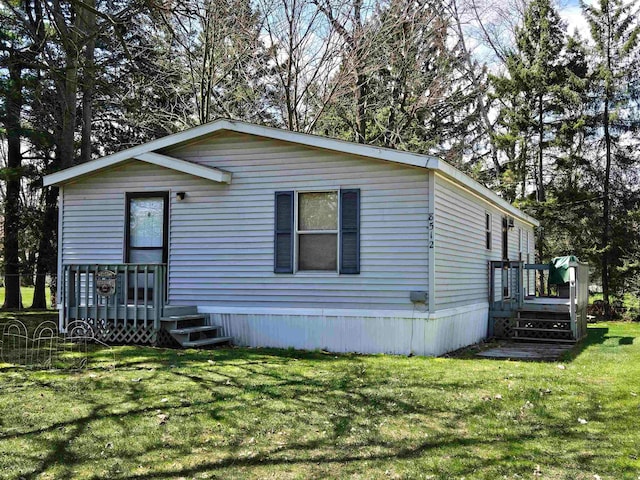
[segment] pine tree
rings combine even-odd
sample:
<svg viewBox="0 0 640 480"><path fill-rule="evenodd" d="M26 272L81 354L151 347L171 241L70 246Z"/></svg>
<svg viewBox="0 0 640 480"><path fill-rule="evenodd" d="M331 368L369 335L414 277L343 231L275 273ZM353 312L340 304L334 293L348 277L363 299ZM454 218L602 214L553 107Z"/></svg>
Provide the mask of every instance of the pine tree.
<svg viewBox="0 0 640 480"><path fill-rule="evenodd" d="M577 39L569 41L558 13L550 0L533 0L525 12L522 25L516 30L516 48L506 55L507 75L493 77L495 95L502 103L498 123L501 127L496 139L504 150L507 160L503 177L512 196L516 193L515 183L520 183L520 206L534 209L534 213L541 221L543 227L538 234L538 262L546 260L547 252L544 229L552 228L556 211L553 207L557 200L548 197L548 187L557 171L559 161L572 147L575 137L569 134L580 122L574 116L583 86L584 64L576 61ZM531 176L535 190L535 198L531 198ZM541 278L540 289L544 290L544 282Z"/></svg>
<svg viewBox="0 0 640 480"><path fill-rule="evenodd" d="M613 228L616 216L621 217L625 212L615 208L623 204L615 198L624 199L625 195L615 191L620 188L627 189L625 176L639 160L638 149L639 143L635 134L640 128L640 117L637 104L640 99L640 27L638 2L627 3L621 0L601 0L595 5L583 5L583 10L589 24L594 45L591 63L593 70L593 84L591 114L591 135L597 151L596 163L600 166L602 191L601 271L604 302L608 309L611 291L612 261L620 266L620 243L627 240L614 237Z"/></svg>

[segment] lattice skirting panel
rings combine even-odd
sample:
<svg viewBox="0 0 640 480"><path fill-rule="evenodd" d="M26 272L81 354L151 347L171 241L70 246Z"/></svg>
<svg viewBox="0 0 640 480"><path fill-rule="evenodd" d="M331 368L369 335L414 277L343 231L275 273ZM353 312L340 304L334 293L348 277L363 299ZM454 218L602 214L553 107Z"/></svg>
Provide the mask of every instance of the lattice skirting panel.
<svg viewBox="0 0 640 480"><path fill-rule="evenodd" d="M501 339L509 339L513 337L514 333L515 320L511 318L494 318L494 337Z"/></svg>
<svg viewBox="0 0 640 480"><path fill-rule="evenodd" d="M95 338L105 343L116 344L156 345L158 342L158 331L152 325L147 327L140 325L137 326L122 324L115 326L112 322L96 321L93 318L86 321L94 328L95 334Z"/></svg>
<svg viewBox="0 0 640 480"><path fill-rule="evenodd" d="M518 336L522 337L545 340L569 340L573 339L573 335L571 330L561 329L547 329L550 330L555 330L553 331L541 331L534 329L529 329L527 330L522 330L518 331Z"/></svg>
<svg viewBox="0 0 640 480"><path fill-rule="evenodd" d="M521 318L517 319L519 327L534 329L542 329L553 330L571 333L571 320L563 320L551 321Z"/></svg>

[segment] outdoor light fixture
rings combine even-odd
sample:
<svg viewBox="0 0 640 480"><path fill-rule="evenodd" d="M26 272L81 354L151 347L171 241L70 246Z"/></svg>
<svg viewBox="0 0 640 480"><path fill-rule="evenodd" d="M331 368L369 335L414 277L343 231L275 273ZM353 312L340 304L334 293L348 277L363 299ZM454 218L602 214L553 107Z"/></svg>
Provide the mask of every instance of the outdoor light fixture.
<svg viewBox="0 0 640 480"><path fill-rule="evenodd" d="M186 196L186 192L182 191L178 192L177 191L176 196L177 200L181 201L184 200L185 196Z"/></svg>

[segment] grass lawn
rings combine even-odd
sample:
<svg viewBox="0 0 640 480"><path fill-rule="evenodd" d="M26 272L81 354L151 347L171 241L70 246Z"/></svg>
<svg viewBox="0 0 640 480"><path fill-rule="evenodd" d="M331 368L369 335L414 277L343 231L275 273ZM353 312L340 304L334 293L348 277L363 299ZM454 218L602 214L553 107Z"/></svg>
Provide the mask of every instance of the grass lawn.
<svg viewBox="0 0 640 480"><path fill-rule="evenodd" d="M82 372L32 371L0 365L0 478L127 478L132 479L189 478L317 478L532 479L638 479L640 475L640 324L609 323L590 326L588 340L575 358L559 363L531 363L472 359L342 355L284 350L226 349L207 351L115 347L118 365L115 370L100 368L100 361L110 361L110 355L99 349L93 355L96 367Z"/></svg>

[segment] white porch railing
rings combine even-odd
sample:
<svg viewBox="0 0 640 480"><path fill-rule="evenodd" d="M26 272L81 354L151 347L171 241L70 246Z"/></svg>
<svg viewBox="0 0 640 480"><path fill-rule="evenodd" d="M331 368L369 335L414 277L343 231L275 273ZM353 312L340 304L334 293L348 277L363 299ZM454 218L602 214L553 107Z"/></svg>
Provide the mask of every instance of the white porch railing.
<svg viewBox="0 0 640 480"><path fill-rule="evenodd" d="M63 266L63 272L61 290L61 305L63 313L63 327L73 320L90 320L107 322L113 327L139 327L159 329L163 308L166 303L166 265L162 264L72 264ZM111 294L106 295L99 293L97 287L96 272L110 271L115 274L115 291Z"/></svg>

